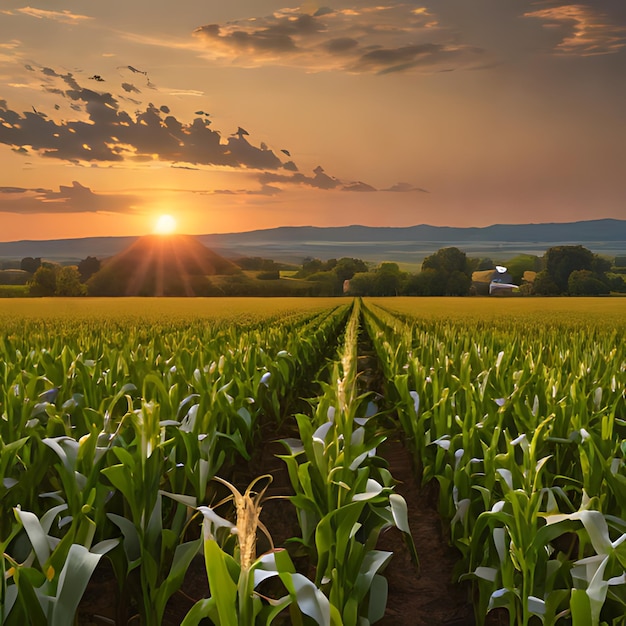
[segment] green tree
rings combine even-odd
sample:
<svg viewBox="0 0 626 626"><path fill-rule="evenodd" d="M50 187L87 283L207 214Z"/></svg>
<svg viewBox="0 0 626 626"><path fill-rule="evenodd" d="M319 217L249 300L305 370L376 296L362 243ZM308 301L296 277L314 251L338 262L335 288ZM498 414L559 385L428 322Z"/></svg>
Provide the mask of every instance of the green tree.
<svg viewBox="0 0 626 626"><path fill-rule="evenodd" d="M81 283L81 276L77 267L78 266L65 266L58 269L56 273L56 287L54 295L66 297L86 296L87 290L85 285Z"/></svg>
<svg viewBox="0 0 626 626"><path fill-rule="evenodd" d="M367 272L368 270L366 263L360 259L344 257L337 261L337 263L333 269L337 276L338 280L342 285L345 280L350 280L357 272Z"/></svg>
<svg viewBox="0 0 626 626"><path fill-rule="evenodd" d="M383 262L375 272L374 282L376 295L385 296L396 296L401 293L403 280L404 277L397 263Z"/></svg>
<svg viewBox="0 0 626 626"><path fill-rule="evenodd" d="M568 281L568 290L570 295L574 296L605 295L609 294L609 288L607 284L598 278L596 274L588 270L575 270L570 275Z"/></svg>
<svg viewBox="0 0 626 626"><path fill-rule="evenodd" d="M446 275L444 272L432 269L425 269L418 273L411 276L408 280L405 287L405 294L412 296L441 296L445 295L446 287Z"/></svg>
<svg viewBox="0 0 626 626"><path fill-rule="evenodd" d="M560 293L559 287L548 272L546 269L537 274L533 283L533 293L537 295L544 295L548 296L557 295Z"/></svg>
<svg viewBox="0 0 626 626"><path fill-rule="evenodd" d="M41 265L41 258L26 257L21 260L20 265L20 269L21 269L32 274L34 274Z"/></svg>
<svg viewBox="0 0 626 626"><path fill-rule="evenodd" d="M463 296L468 295L471 284L471 278L466 273L459 271L454 271L449 273L445 284L445 295L450 296Z"/></svg>
<svg viewBox="0 0 626 626"><path fill-rule="evenodd" d="M349 294L356 296L368 296L375 295L375 276L374 272L361 272L354 275L350 280L350 285Z"/></svg>
<svg viewBox="0 0 626 626"><path fill-rule="evenodd" d="M601 256L594 254L592 261L592 265L591 270L599 277L605 274L611 270L612 264L610 260Z"/></svg>
<svg viewBox="0 0 626 626"><path fill-rule="evenodd" d="M568 280L571 273L576 270L592 270L594 260L594 256L592 252L581 245L574 246L557 246L549 248L545 254L546 270L553 281L557 286L560 293L565 293L568 289Z"/></svg>
<svg viewBox="0 0 626 626"><path fill-rule="evenodd" d="M56 268L49 266L40 266L35 272L32 279L29 283L30 293L36 296L51 296L55 295L56 287Z"/></svg>
<svg viewBox="0 0 626 626"><path fill-rule="evenodd" d="M323 262L319 259L314 259L309 257L304 259L302 264L302 268L298 275L298 276L303 278L320 271L323 271L324 267Z"/></svg>
<svg viewBox="0 0 626 626"><path fill-rule="evenodd" d="M101 266L100 260L95 257L89 256L79 262L78 267L78 271L82 282L86 282L89 278L99 270Z"/></svg>
<svg viewBox="0 0 626 626"><path fill-rule="evenodd" d="M422 273L427 270L437 271L440 283L435 283L433 275L428 276L423 284L425 285L427 281L431 283L432 292L424 295L468 295L471 286L472 264L465 253L455 247L441 248L435 253L425 258L422 264Z"/></svg>
<svg viewBox="0 0 626 626"><path fill-rule="evenodd" d="M445 271L447 273L455 271L467 272L469 276L470 271L469 262L466 254L454 246L440 249L435 253L425 258L422 264L422 269L432 269Z"/></svg>

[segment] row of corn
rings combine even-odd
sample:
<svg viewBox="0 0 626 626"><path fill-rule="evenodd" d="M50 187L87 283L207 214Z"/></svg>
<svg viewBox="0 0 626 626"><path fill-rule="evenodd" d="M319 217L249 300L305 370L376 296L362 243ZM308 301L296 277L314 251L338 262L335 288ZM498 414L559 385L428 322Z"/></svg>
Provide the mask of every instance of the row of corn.
<svg viewBox="0 0 626 626"><path fill-rule="evenodd" d="M350 311L347 305L314 314L297 314L248 326L199 320L154 324L78 321L53 325L45 320L8 324L0 340L0 624L72 624L89 578L103 557L110 561L117 583L115 623L125 624L137 614L143 625L161 624L168 600L178 590L193 559L204 547L211 589L232 579L245 606L235 610L226 592L213 594L191 610L186 622L219 612L218 624L269 623L285 608L250 591L274 571L282 571L288 599L299 599L306 620L309 599L320 594L313 582L293 572L286 551L269 552L257 565L252 576L241 529L221 523L211 507L220 475L251 454L259 443L260 429L270 423L276 428L293 412L303 391L333 353ZM233 492L238 513L256 502L264 489ZM211 539L219 535L227 552L234 543L235 551L219 565ZM204 521L204 533L198 533L201 517ZM237 565L246 576L234 574Z"/></svg>
<svg viewBox="0 0 626 626"><path fill-rule="evenodd" d="M439 491L439 509L452 542L459 552L458 580L470 581L477 623L482 625L490 612L505 611L510 626L533 624L614 625L626 623L626 347L621 326L542 324L540 319L486 323L423 319L395 313L370 303L364 310L365 323L377 351L387 380L386 399L394 405L424 483L436 481Z"/></svg>

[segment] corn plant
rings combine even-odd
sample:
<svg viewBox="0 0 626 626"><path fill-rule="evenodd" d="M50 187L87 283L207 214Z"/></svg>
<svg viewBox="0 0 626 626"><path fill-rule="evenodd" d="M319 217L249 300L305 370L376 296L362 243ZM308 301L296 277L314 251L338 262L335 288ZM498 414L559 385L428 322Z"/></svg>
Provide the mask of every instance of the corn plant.
<svg viewBox="0 0 626 626"><path fill-rule="evenodd" d="M623 612L620 560L604 540L604 555L611 553L611 574L603 579L597 545L585 533L592 525L575 526L579 510L597 509L592 518L607 520L611 528L623 527L624 441L624 351L616 343L617 331L562 321L539 324L520 319L493 320L489 327L480 320L465 322L395 314L368 303L365 312L366 325L379 356L386 361L387 396L396 402L401 426L405 428L424 481L436 480L439 484L439 508L455 546L461 551L466 578L472 581L477 593L476 618L480 624L491 609L506 607L511 625L527 624L534 620L553 625L574 618L577 624L598 623L598 619L619 623ZM570 516L566 525L548 522ZM611 539L619 553L620 536ZM597 557L588 555L595 548Z"/></svg>
<svg viewBox="0 0 626 626"><path fill-rule="evenodd" d="M297 510L302 532L301 540L316 560L316 583L325 593L344 624L373 623L383 616L387 597L386 581L380 574L390 559L391 553L375 550L380 531L387 526L396 526L404 533L416 562L417 558L408 526L406 504L401 496L393 493L393 479L381 458L376 456L376 448L386 438L375 431L375 418L359 416L359 408L365 405L364 398L356 396L356 346L361 308L357 300L351 314L339 359L331 369L332 383L322 385L324 394L319 398L313 419L303 414L296 416L301 440L284 440L289 454L283 455L295 493L291 499Z"/></svg>
<svg viewBox="0 0 626 626"><path fill-rule="evenodd" d="M197 507L203 517L203 542L206 571L211 595L195 604L182 622L183 626L194 626L207 616L218 626L236 626L240 624L270 624L281 613L289 607L293 624L302 624L302 614L309 616L323 626L341 623L335 618L330 622L333 609L324 595L307 579L296 571L286 549L274 549L270 533L260 520L263 498L272 477L267 475L257 478L241 493L229 482L219 478L214 479L230 489L231 495L213 507L203 506ZM281 598L271 599L256 590L264 581L276 577L280 579L287 593ZM215 509L232 500L235 505L235 524L217 514ZM271 550L257 557L256 545L258 528L264 533L270 542ZM232 535L236 538L236 545L231 555L227 550L228 538ZM262 480L266 485L257 493L254 487Z"/></svg>

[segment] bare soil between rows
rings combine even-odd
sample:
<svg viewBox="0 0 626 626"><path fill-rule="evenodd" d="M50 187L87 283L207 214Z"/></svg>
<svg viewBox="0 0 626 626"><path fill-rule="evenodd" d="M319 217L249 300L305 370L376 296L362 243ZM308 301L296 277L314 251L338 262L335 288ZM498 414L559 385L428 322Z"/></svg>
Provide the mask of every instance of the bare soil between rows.
<svg viewBox="0 0 626 626"><path fill-rule="evenodd" d="M379 450L379 454L388 460L390 472L398 482L395 490L406 499L409 513L409 522L420 560L421 574L416 571L400 532L395 529L386 530L379 539L378 549L391 551L395 554L384 573L389 585L387 608L384 619L377 623L383 626L472 626L474 622L472 605L468 602L468 590L466 585L452 583L453 571L458 555L443 535L440 519L433 505L435 498L431 488L420 488L416 481L410 455L398 435L388 439ZM79 609L79 623L88 626L140 624L139 617L131 610L120 620L115 608L118 601L117 585L110 565L104 558L92 577ZM244 488L254 477L268 473L274 478L267 495L288 497L292 492L285 464L275 456L283 452L282 446L274 440L265 442L252 462L233 467L231 479ZM208 595L208 586L202 557L198 556L188 571L182 588L173 595L167 606L163 622L163 626L178 626L195 601ZM261 518L270 531L276 546L284 546L286 541L299 533L295 508L285 499L273 499L265 502ZM269 548L265 540L260 537L258 547L259 553Z"/></svg>
<svg viewBox="0 0 626 626"><path fill-rule="evenodd" d="M415 569L400 532L393 527L382 533L377 549L392 551L394 555L384 573L388 583L388 601L384 618L377 623L381 626L475 626L469 586L453 582L454 568L459 559L459 553L449 545L436 509L436 494L432 486L421 487L417 481L410 452L405 447L401 433L396 430L391 432L377 453L388 461L390 473L398 483L395 491L404 497L408 505L409 523L420 561L421 574ZM277 439L285 437L299 437L294 424L285 423L279 431L265 430L261 444L250 461L228 468L226 478L243 490L255 477L271 473L273 480L267 496L288 496L293 494L285 463L275 455L286 452ZM110 566L104 558L91 580L80 607L79 623L87 626L140 624L139 616L130 614L116 617L117 586ZM167 606L162 626L178 626L194 603L209 594L203 558L198 556L189 569L181 589L174 594ZM299 528L295 508L285 499L270 499L264 503L261 519L270 532L276 547L286 547L288 539L299 536ZM382 392L384 384L377 360L368 341L364 339L359 346L359 385L362 391ZM309 575L311 566L306 559L293 558L297 568ZM271 547L260 535L257 548L259 554ZM487 620L491 626L498 626L500 620Z"/></svg>
<svg viewBox="0 0 626 626"><path fill-rule="evenodd" d="M441 523L433 504L435 499L432 489L419 487L415 478L411 457L398 435L389 438L379 449L379 454L388 460L390 472L398 482L395 490L407 500L410 526L420 560L421 576L416 572L400 532L392 528L382 533L377 548L395 553L385 572L389 585L389 593L385 617L377 623L382 626L472 626L474 622L472 605L468 603L468 590L466 586L452 583L453 569L459 555L449 545L442 533ZM121 622L116 613L118 598L117 584L110 565L104 558L92 577L79 609L79 623L86 626L139 624L139 617L131 609ZM275 456L285 451L277 441L272 440L259 447L258 455L250 462L233 467L230 479L243 488L254 478L263 474L271 474L274 479L268 491L270 496L290 496L292 492L285 464ZM178 626L194 603L209 594L203 559L199 555L189 569L182 588L173 595L166 608L163 626ZM284 546L287 539L298 535L299 530L294 507L286 499L272 499L265 502L260 518L270 531L276 546ZM263 538L259 538L258 551L262 552L270 547Z"/></svg>

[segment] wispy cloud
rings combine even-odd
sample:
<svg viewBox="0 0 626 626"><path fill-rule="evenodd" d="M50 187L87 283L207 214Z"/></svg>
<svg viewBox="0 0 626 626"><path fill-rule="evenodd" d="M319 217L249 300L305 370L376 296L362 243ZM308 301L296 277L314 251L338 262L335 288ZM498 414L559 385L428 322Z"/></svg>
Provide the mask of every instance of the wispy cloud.
<svg viewBox="0 0 626 626"><path fill-rule="evenodd" d="M274 196L283 192L282 188L265 184L257 189L218 189L203 191L195 191L194 193L205 195L233 195L256 196Z"/></svg>
<svg viewBox="0 0 626 626"><path fill-rule="evenodd" d="M60 186L58 191L40 188L0 187L0 213L33 214L94 213L99 212L132 213L139 204L139 198L132 195L122 194L104 194L96 193L74 180L71 186Z"/></svg>
<svg viewBox="0 0 626 626"><path fill-rule="evenodd" d="M379 191L408 192L427 192L422 188L402 182L397 183L390 188L382 189L378 189L369 184L362 181L343 181L335 177L328 175L320 165L313 170L313 175L307 175L300 172L296 172L291 174L284 174L269 172L264 172L258 175L259 182L263 185L275 184L305 186L323 190L335 190L351 192L375 192Z"/></svg>
<svg viewBox="0 0 626 626"><path fill-rule="evenodd" d="M403 193L408 192L415 192L430 193L426 189L412 185L409 183L403 182L399 182L394 185L388 188L384 189L381 191L396 192L401 192Z"/></svg>
<svg viewBox="0 0 626 626"><path fill-rule="evenodd" d="M560 28L564 30L563 37L554 50L560 54L589 56L615 53L626 47L626 27L612 22L607 15L590 5L580 4L561 4L525 13L525 17L543 20L545 28Z"/></svg>
<svg viewBox="0 0 626 626"><path fill-rule="evenodd" d="M28 6L12 10L4 10L0 12L7 15L23 14L40 19L47 19L67 24L76 24L93 19L89 16L73 13L68 10L58 11L35 8Z"/></svg>
<svg viewBox="0 0 626 626"><path fill-rule="evenodd" d="M386 73L412 70L429 72L462 67L475 67L484 63L481 49L457 43L455 36L441 27L435 15L424 7L413 7L407 4L391 4L384 6L357 7L349 9L322 8L312 13L299 9L283 9L265 17L258 17L221 24L207 24L195 29L194 36L206 44L207 55L226 59L231 63L251 67L271 64L296 66L309 71L340 70L355 73Z"/></svg>

